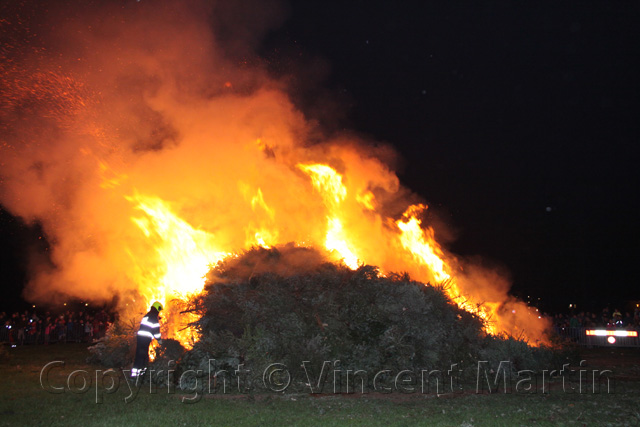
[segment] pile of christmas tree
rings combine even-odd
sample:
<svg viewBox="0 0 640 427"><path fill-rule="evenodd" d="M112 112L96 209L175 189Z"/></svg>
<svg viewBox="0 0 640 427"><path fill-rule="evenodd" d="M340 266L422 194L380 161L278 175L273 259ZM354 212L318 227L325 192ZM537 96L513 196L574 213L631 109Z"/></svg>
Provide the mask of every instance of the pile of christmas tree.
<svg viewBox="0 0 640 427"><path fill-rule="evenodd" d="M443 293L442 284L434 286L413 281L405 274L381 275L376 267L366 265L354 270L326 261L316 250L289 245L276 249L255 248L238 257L225 259L209 272L204 292L190 302L189 309L201 317L195 325L201 337L193 348L182 357L179 363L181 371L191 370L211 373L215 371L234 372L240 365L243 371L249 372L247 381L257 387L264 382L265 369L274 364L286 370L288 378L293 378L292 387L304 388L308 378L307 366L317 370L328 361L334 366L338 360L341 369L374 373L386 370L393 372L447 369L455 362L459 368L475 368L479 360L486 360L491 368L497 369L499 362L509 360L513 370L547 368L554 363L555 353L547 348L532 347L514 338L489 336L484 332L482 320L473 314L459 308Z"/></svg>

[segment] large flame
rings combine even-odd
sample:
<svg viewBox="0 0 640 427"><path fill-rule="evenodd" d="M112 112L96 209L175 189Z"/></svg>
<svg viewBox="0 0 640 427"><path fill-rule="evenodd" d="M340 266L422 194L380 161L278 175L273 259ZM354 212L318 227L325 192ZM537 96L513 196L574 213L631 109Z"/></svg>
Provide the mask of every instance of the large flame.
<svg viewBox="0 0 640 427"><path fill-rule="evenodd" d="M172 212L165 202L155 197L137 195L126 198L135 204L135 209L141 211L144 215L132 217L132 221L140 228L149 245L150 250L145 258L145 263L156 268L143 270L137 281L146 287L145 294L153 300L159 300L164 303L172 296L185 298L201 289L198 285L203 279L211 263L215 263L227 254L219 252L215 246L215 240L213 235L205 231L195 229Z"/></svg>
<svg viewBox="0 0 640 427"><path fill-rule="evenodd" d="M358 264L358 258L349 248L346 239L346 235L340 217L341 211L340 206L347 195L347 189L342 183L342 176L329 166L320 164L309 164L307 165L299 164L298 167L309 175L315 188L319 191L323 199L328 212L327 220L325 246L327 250L337 252L347 266L353 269L357 268Z"/></svg>
<svg viewBox="0 0 640 427"><path fill-rule="evenodd" d="M118 295L132 316L138 316L156 299L168 306L164 331L187 345L196 338L184 326L190 319L171 303L202 291L206 271L221 258L254 246L270 247L291 242L325 249L328 258L354 269L365 263L379 266L383 272L407 272L415 279L443 287L457 305L482 317L489 333L509 333L540 342L546 325L522 303L508 296L508 282L492 272L458 261L437 243L435 229L422 223L421 214L427 207L401 187L389 160L391 150L347 135L323 139L314 124L306 120L284 91L259 68L228 60L211 34L205 13L170 2L151 5L141 2L126 11L106 6L107 10L91 11L81 8L50 16L55 24L47 28L47 39L15 42L23 50L4 44L0 69L0 108L2 180L1 204L27 220L40 222L51 245L50 264L38 263L27 292L31 299L49 299L58 293L99 301ZM22 29L19 21L8 26ZM31 46L38 41L47 47Z"/></svg>

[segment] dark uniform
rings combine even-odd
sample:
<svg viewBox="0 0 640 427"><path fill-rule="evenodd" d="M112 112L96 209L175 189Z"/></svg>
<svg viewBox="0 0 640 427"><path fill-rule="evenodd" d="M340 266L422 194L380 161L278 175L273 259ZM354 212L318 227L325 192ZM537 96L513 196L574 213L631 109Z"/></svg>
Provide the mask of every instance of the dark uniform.
<svg viewBox="0 0 640 427"><path fill-rule="evenodd" d="M136 352L133 367L130 375L135 378L143 374L148 364L148 356L149 346L152 340L155 339L160 341L161 337L159 319L159 312L156 308L152 306L148 313L144 317L141 322L140 327L137 333L137 341Z"/></svg>

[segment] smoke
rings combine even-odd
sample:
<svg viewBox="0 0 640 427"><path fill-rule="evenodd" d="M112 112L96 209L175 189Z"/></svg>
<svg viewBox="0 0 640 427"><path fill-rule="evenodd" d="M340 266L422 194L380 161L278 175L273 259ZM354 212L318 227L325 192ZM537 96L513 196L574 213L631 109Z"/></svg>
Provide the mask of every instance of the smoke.
<svg viewBox="0 0 640 427"><path fill-rule="evenodd" d="M64 7L45 10L33 4L3 11L2 36L3 41L0 91L1 163L0 203L23 220L40 223L51 246L50 261L35 264L25 295L33 301L49 301L58 294L99 301L120 297L150 296L160 280L167 286L186 281L182 273L192 268L189 260L213 264L221 255L258 245L296 243L322 248L330 226L361 261L382 267L383 271L408 271L418 280L434 281L433 273L414 263L396 241L398 231L393 222L417 197L401 186L393 170L398 158L388 146L374 145L346 133L328 138L292 104L283 82L271 79L253 52L265 32L281 23L287 12L280 3L214 2L125 1L121 2L66 2ZM326 163L339 173L348 196L335 202L320 194L300 165ZM504 280L475 272L467 273L460 286L478 300L509 304ZM175 275L167 264L181 264Z"/></svg>

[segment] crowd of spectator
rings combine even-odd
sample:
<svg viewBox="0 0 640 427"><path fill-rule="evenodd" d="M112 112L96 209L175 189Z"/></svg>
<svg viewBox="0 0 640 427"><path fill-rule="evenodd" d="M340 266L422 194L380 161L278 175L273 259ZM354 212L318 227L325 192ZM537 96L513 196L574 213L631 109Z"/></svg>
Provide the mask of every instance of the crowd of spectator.
<svg viewBox="0 0 640 427"><path fill-rule="evenodd" d="M68 310L60 314L53 314L47 310L43 315L26 309L23 313L15 312L10 315L4 312L0 312L0 342L8 343L13 346L28 344L47 344L70 342L92 342L105 336L106 330L114 319L104 309L98 310L88 308L80 311ZM634 329L640 330L640 308L636 307L633 312L628 311L622 312L616 308L611 310L606 306L600 313L585 311L562 314L556 314L552 316L554 329L561 335L566 335L567 331L583 328L595 328L600 327Z"/></svg>
<svg viewBox="0 0 640 427"><path fill-rule="evenodd" d="M55 343L74 342L92 342L103 337L112 319L105 310L94 310L88 309L80 311L68 310L60 314L53 314L48 311L43 314L27 310L10 314L1 311L0 316L2 327L0 331L0 342L5 342L13 346L28 344L41 344L46 345Z"/></svg>
<svg viewBox="0 0 640 427"><path fill-rule="evenodd" d="M615 308L611 311L609 307L605 307L600 313L585 311L566 314L557 314L553 316L553 323L556 330L583 328L619 328L636 329L640 328L640 308L636 307L633 312L627 311L623 312Z"/></svg>

